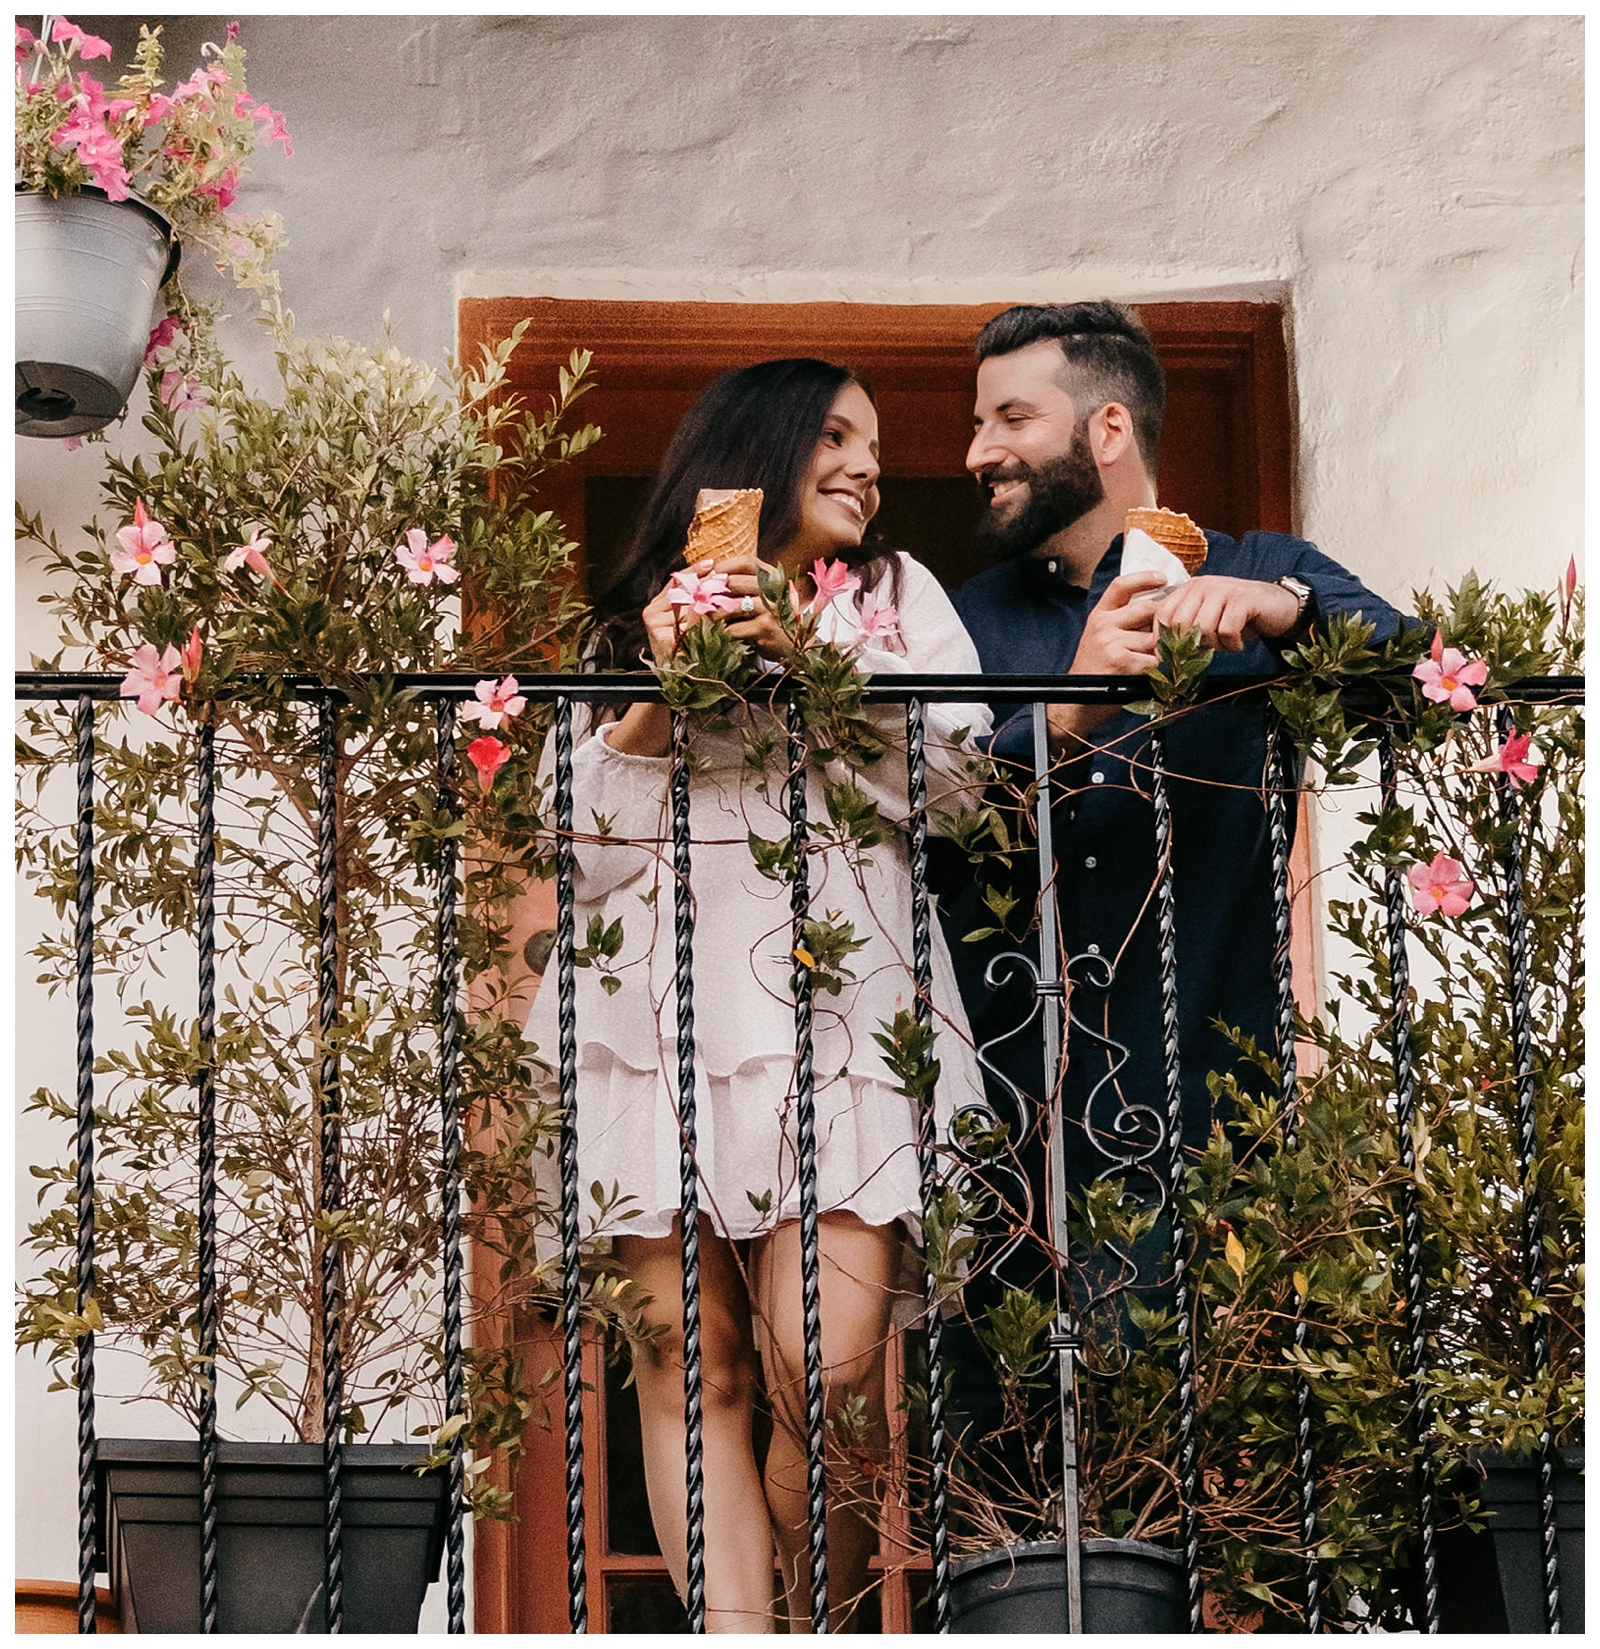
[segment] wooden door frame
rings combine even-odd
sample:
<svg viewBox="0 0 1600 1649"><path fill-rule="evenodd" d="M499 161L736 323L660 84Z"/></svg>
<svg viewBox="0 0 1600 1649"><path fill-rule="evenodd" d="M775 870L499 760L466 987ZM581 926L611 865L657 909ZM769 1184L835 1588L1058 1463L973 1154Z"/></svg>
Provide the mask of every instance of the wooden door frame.
<svg viewBox="0 0 1600 1649"><path fill-rule="evenodd" d="M557 371L575 347L590 349L600 392L578 405L580 420L607 393L631 448L625 473L639 473L638 430L628 433L627 399L691 395L721 371L777 356L811 354L840 362L870 381L881 401L932 390L970 389L973 379L972 341L983 323L1007 305L906 305L837 303L763 304L533 298L461 298L458 309L458 358L470 366L526 320L528 328L510 366L510 387L536 409L555 391ZM1254 527L1281 532L1294 531L1293 464L1294 434L1283 308L1273 302L1142 303L1137 308L1169 373L1220 373L1232 383L1236 452ZM474 1546L475 1631L489 1633L567 1631L565 1585L566 1539L560 1502L518 1524L479 1523ZM1307 1012L1315 1001L1316 960L1309 814L1304 796L1290 876L1295 906L1293 953L1297 991ZM604 441L552 477L542 501L580 541L584 478L616 464ZM564 1451L558 1399L549 1433L532 1427L518 1483L562 1480ZM950 474L950 457L919 442L914 422L886 447L886 475ZM550 1325L530 1319L516 1326L531 1355L560 1364L560 1342ZM586 1423L589 1496L603 1496L603 1431ZM473 1252L474 1278L484 1293L493 1294L493 1256ZM589 1519L588 1563L593 1581L608 1564L596 1545L600 1517ZM497 1461L489 1475L502 1488L516 1487ZM661 452L644 453L652 469Z"/></svg>

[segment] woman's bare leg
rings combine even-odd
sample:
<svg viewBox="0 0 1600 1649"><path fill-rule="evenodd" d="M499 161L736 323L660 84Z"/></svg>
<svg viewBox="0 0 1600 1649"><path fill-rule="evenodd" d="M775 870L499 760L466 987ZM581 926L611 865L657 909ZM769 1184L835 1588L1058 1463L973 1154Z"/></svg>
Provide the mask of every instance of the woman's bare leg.
<svg viewBox="0 0 1600 1649"><path fill-rule="evenodd" d="M769 1516L753 1451L754 1351L750 1335L750 1305L732 1246L702 1219L700 1226L701 1333L707 1628L710 1632L773 1632L773 1543ZM635 1356L634 1368L640 1408L647 1490L655 1532L681 1598L687 1589L684 1388L680 1243L676 1234L660 1239L620 1237L615 1245L618 1264L654 1299L645 1312L647 1323L664 1325L667 1333Z"/></svg>
<svg viewBox="0 0 1600 1649"><path fill-rule="evenodd" d="M855 1605L867 1585L875 1532L870 1510L840 1503L833 1466L843 1459L839 1444L879 1461L888 1442L883 1389L885 1348L901 1260L902 1236L898 1226L872 1227L848 1213L831 1213L819 1219L820 1279L825 1414L835 1419L829 1448L830 1490L827 1529L829 1619L832 1632L854 1630ZM765 1470L765 1488L784 1577L791 1633L811 1630L807 1474L804 1410L804 1347L798 1223L789 1223L752 1245L753 1278L756 1294L756 1332L773 1412L773 1433ZM863 1400L866 1423L859 1435L844 1435L836 1414L849 1397ZM872 1494L870 1478L844 1464L849 1499Z"/></svg>

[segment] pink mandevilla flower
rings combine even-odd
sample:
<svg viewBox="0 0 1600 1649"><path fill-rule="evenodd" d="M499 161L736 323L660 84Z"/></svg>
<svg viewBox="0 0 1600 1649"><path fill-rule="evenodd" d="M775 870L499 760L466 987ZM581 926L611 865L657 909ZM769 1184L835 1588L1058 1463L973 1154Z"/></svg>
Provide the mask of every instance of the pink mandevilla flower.
<svg viewBox="0 0 1600 1649"><path fill-rule="evenodd" d="M496 731L504 720L518 716L526 706L526 699L518 691L518 682L514 676L508 675L498 682L488 679L479 681L475 688L475 700L464 704L461 713L462 720L475 720L484 731Z"/></svg>
<svg viewBox="0 0 1600 1649"><path fill-rule="evenodd" d="M888 638L899 635L898 609L890 604L879 604L874 594L869 592L862 597L859 615L859 626L863 636L873 638Z"/></svg>
<svg viewBox="0 0 1600 1649"><path fill-rule="evenodd" d="M248 539L243 543L231 549L224 563L224 572L235 572L246 566L262 576L271 577L273 572L263 552L271 546L272 539L258 528L253 528Z"/></svg>
<svg viewBox="0 0 1600 1649"><path fill-rule="evenodd" d="M670 580L669 604L686 609L695 617L714 616L738 610L739 600L730 594L728 580L724 574L712 572L702 576L686 569L673 574Z"/></svg>
<svg viewBox="0 0 1600 1649"><path fill-rule="evenodd" d="M427 543L425 534L421 529L413 528L407 531L405 543L395 548L395 554L413 584L427 585L435 579L447 584L457 582L460 571L449 564L456 552L456 545L450 537L442 536L431 545Z"/></svg>
<svg viewBox="0 0 1600 1649"><path fill-rule="evenodd" d="M87 34L80 28L64 18L57 18L51 33L52 43L73 42L77 44L80 57L85 60L103 57L109 60L112 56L111 45L102 38Z"/></svg>
<svg viewBox="0 0 1600 1649"><path fill-rule="evenodd" d="M1444 647L1441 633L1436 630L1429 657L1418 662L1411 674L1421 683L1424 697L1434 702L1448 702L1455 711L1470 711L1478 703L1473 689L1483 686L1488 676L1488 665L1482 660L1469 661L1458 649Z"/></svg>
<svg viewBox="0 0 1600 1649"><path fill-rule="evenodd" d="M165 702L178 699L182 685L182 658L177 649L169 645L159 655L153 644L145 643L135 650L131 660L131 667L123 679L119 691L121 698L136 697L138 709L148 714L155 714Z"/></svg>
<svg viewBox="0 0 1600 1649"><path fill-rule="evenodd" d="M135 583L150 586L160 585L162 581L161 567L176 561L177 552L164 527L147 517L141 500L136 502L133 523L119 530L116 535L117 545L111 552L110 558L113 571L133 575Z"/></svg>
<svg viewBox="0 0 1600 1649"><path fill-rule="evenodd" d="M491 788L499 769L509 760L511 752L508 747L495 738L486 735L478 738L468 745L466 753L477 772L481 791L486 794Z"/></svg>
<svg viewBox="0 0 1600 1649"><path fill-rule="evenodd" d="M1504 773L1515 789L1535 779L1541 759L1531 748L1531 733L1510 737L1491 757L1473 765L1471 771L1486 773Z"/></svg>
<svg viewBox="0 0 1600 1649"><path fill-rule="evenodd" d="M860 579L840 561L818 559L813 564L812 577L816 592L811 605L811 612L821 612L839 596L851 593L860 588Z"/></svg>
<svg viewBox="0 0 1600 1649"><path fill-rule="evenodd" d="M1457 917L1469 908L1475 888L1474 882L1465 875L1463 866L1440 851L1428 865L1413 865L1406 875L1412 889L1415 908L1423 915L1441 914L1447 917Z"/></svg>
<svg viewBox="0 0 1600 1649"><path fill-rule="evenodd" d="M198 675L203 653L203 642L200 627L194 626L188 641L185 645L180 656L182 678L187 682L193 682Z"/></svg>
<svg viewBox="0 0 1600 1649"><path fill-rule="evenodd" d="M172 411L178 412L206 406L208 402L197 377L184 374L173 367L164 372L159 387L160 400Z"/></svg>

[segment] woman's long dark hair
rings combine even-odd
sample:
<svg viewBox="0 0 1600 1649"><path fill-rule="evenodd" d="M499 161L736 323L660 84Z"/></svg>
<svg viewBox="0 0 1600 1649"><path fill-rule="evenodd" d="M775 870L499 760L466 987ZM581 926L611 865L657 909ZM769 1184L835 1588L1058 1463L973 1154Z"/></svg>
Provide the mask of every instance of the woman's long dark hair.
<svg viewBox="0 0 1600 1649"><path fill-rule="evenodd" d="M845 384L856 383L871 399L871 388L844 368L811 357L766 361L722 374L701 393L679 425L661 467L644 515L609 588L596 601L597 630L596 663L600 668L636 668L645 639L640 611L683 564L683 553L697 493L703 488L760 488L764 492L757 551L770 562L797 536L801 522L801 490L833 403ZM857 547L842 550L838 556L860 574L865 589L874 589L887 572L898 586L899 562L870 535Z"/></svg>

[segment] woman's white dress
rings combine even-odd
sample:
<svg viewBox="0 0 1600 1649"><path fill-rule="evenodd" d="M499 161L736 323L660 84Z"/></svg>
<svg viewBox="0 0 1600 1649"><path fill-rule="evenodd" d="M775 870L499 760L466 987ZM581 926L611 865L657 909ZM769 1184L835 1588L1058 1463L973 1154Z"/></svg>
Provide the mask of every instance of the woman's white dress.
<svg viewBox="0 0 1600 1649"><path fill-rule="evenodd" d="M691 782L696 1138L700 1208L726 1237L750 1238L798 1216L795 1028L790 887L757 871L747 838L787 839L785 756L782 734L764 779L746 760L745 733L777 726L769 711L741 708L730 728L698 718L690 744L698 765ZM585 706L575 705L573 774L578 944L584 945L592 916L623 923L623 946L609 968L581 967L576 974L578 1168L585 1237L667 1236L681 1201L678 1054L669 760L614 749ZM914 1236L921 1207L914 1104L900 1093L872 1035L914 1002L903 707L883 704L868 711L890 750L861 771L814 762L806 782L813 843L828 825L825 785L847 779L869 793L894 829L857 864L836 844L808 855L812 917L850 923L866 945L845 960L853 975L837 996L816 992L813 1032L819 1207L850 1211L874 1226L903 1220ZM860 665L872 675L912 672L981 673L977 652L933 575L903 555L899 638L862 647ZM979 805L982 783L971 768L972 740L990 729L987 709L976 703L925 706L929 816ZM932 933L935 1056L942 1067L934 1107L942 1138L956 1109L982 1098L981 1078L938 920ZM543 1063L536 1084L541 1099L557 1102L558 994L552 965L538 994L525 1031ZM849 643L860 634L854 595L836 598L819 623L821 638ZM537 1173L545 1196L558 1194L554 1161L542 1160Z"/></svg>

